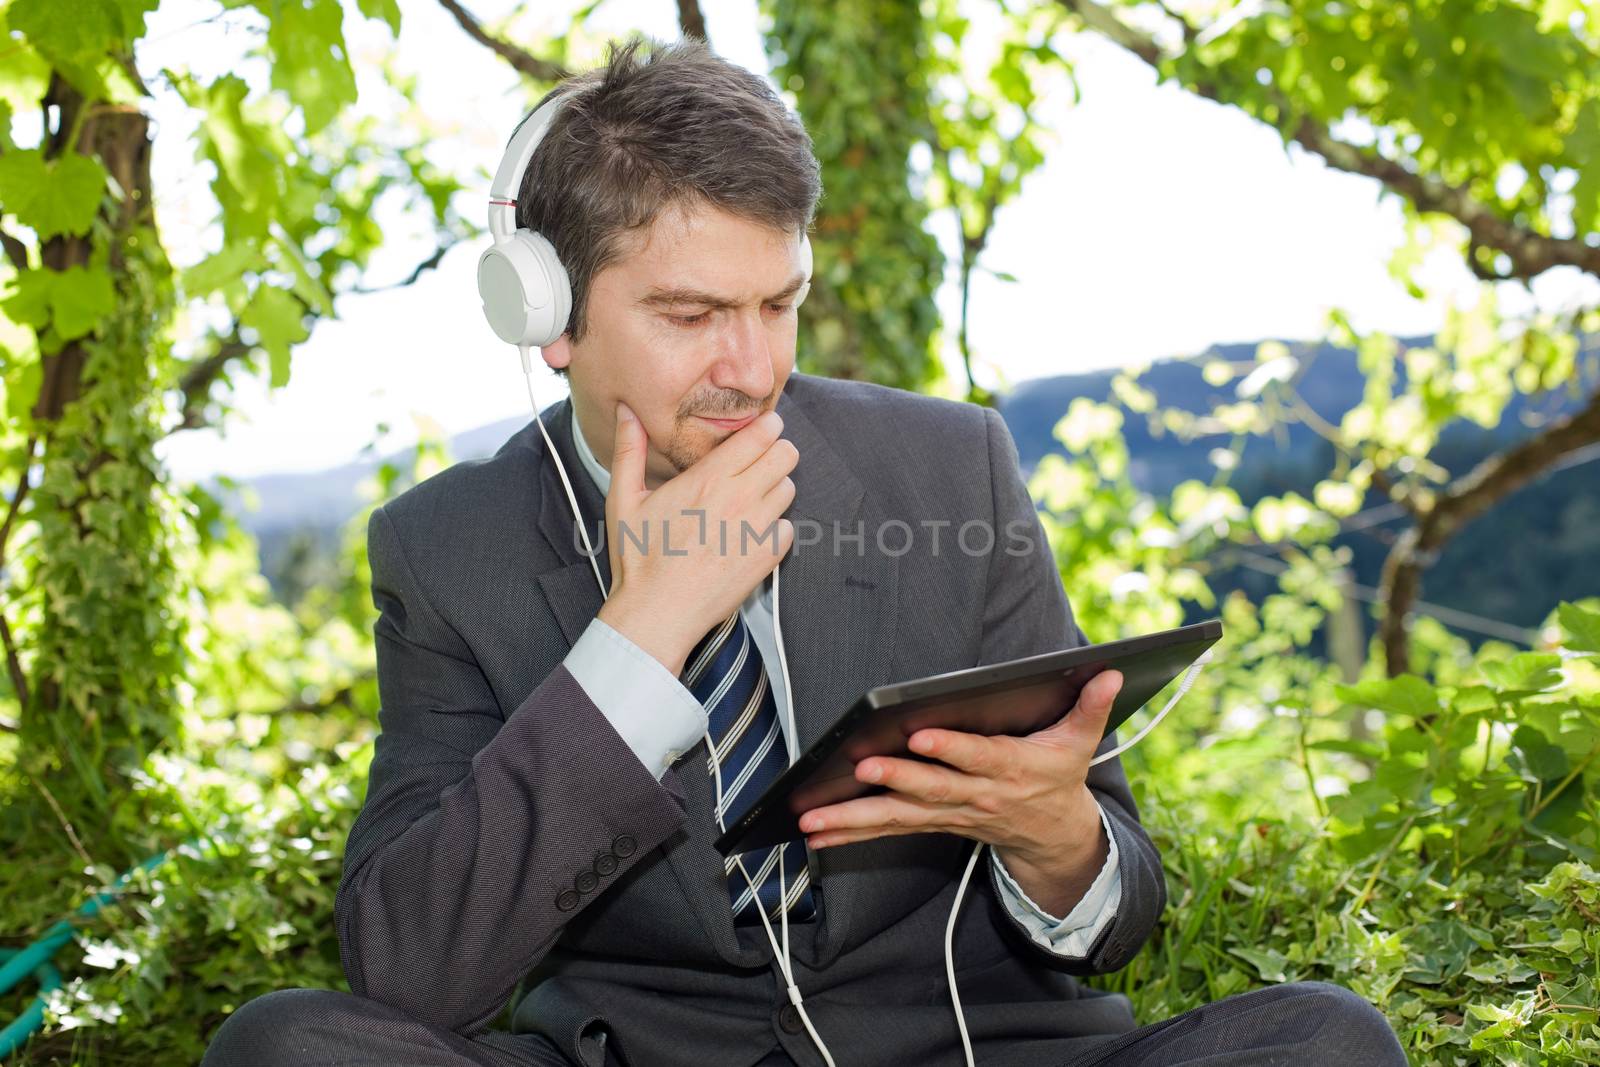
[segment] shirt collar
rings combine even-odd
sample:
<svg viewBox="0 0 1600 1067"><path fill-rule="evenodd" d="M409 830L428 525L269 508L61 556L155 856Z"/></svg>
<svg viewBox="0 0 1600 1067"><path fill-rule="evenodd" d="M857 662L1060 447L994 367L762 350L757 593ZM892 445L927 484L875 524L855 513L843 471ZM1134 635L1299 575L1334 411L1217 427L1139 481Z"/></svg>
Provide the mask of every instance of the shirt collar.
<svg viewBox="0 0 1600 1067"><path fill-rule="evenodd" d="M603 497L608 494L611 476L608 470L599 463L582 434L574 406L570 420L573 442L581 463L588 473Z"/></svg>

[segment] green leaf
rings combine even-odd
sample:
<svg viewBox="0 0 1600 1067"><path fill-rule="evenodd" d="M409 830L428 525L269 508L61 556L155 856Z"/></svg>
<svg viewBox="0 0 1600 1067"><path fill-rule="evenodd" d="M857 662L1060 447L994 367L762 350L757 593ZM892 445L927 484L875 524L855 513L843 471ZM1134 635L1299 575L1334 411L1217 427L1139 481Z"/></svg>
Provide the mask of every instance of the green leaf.
<svg viewBox="0 0 1600 1067"><path fill-rule="evenodd" d="M274 231L274 245L281 251L280 266L286 263L294 278L292 289L307 305L325 317L332 317L334 313L332 297L320 279L312 274L310 264L305 258L301 249L279 231Z"/></svg>
<svg viewBox="0 0 1600 1067"><path fill-rule="evenodd" d="M35 112L47 88L50 72L50 64L27 44L11 35L7 23L8 11L0 10L0 41L7 52L4 62L0 62L0 101L7 103L13 112Z"/></svg>
<svg viewBox="0 0 1600 1067"><path fill-rule="evenodd" d="M1409 964L1404 976L1413 981L1425 984L1438 984L1458 975L1466 968L1476 944L1472 936L1458 920L1438 920L1421 926L1413 932Z"/></svg>
<svg viewBox="0 0 1600 1067"><path fill-rule="evenodd" d="M42 383L42 361L36 360L23 367L11 383L6 393L6 412L9 418L20 421L26 419L37 400Z"/></svg>
<svg viewBox="0 0 1600 1067"><path fill-rule="evenodd" d="M103 268L79 267L59 271L42 268L23 272L16 278L17 292L3 302L4 310L15 320L32 326L39 332L52 325L62 340L71 340L88 334L101 319L115 307L115 294L110 274Z"/></svg>
<svg viewBox="0 0 1600 1067"><path fill-rule="evenodd" d="M1548 781L1561 778L1568 773L1569 764L1565 751L1558 746L1551 743L1543 733L1534 727L1523 724L1515 730L1512 737L1512 743L1521 754L1530 772L1541 780Z"/></svg>
<svg viewBox="0 0 1600 1067"><path fill-rule="evenodd" d="M269 353L271 370L270 381L272 388L280 388L289 381L291 347L306 339L308 333L303 322L304 309L299 300L286 291L264 284L259 287L240 318L241 326L252 328L258 335L259 343Z"/></svg>
<svg viewBox="0 0 1600 1067"><path fill-rule="evenodd" d="M144 15L157 7L159 0L14 0L7 11L10 28L24 33L33 45L47 54L79 60L126 50L127 46L145 32Z"/></svg>
<svg viewBox="0 0 1600 1067"><path fill-rule="evenodd" d="M1565 646L1575 651L1600 653L1600 612L1592 611L1569 602L1561 602L1558 611L1559 620L1569 636Z"/></svg>
<svg viewBox="0 0 1600 1067"><path fill-rule="evenodd" d="M327 126L342 108L356 101L356 80L348 61L342 30L343 9L338 0L258 0L257 7L272 21L267 40L273 55L272 86L285 92L303 111L307 135L314 134Z"/></svg>
<svg viewBox="0 0 1600 1067"><path fill-rule="evenodd" d="M196 298L207 296L243 275L244 271L264 265L259 249L251 242L237 242L226 245L218 252L182 272L182 287L187 296Z"/></svg>
<svg viewBox="0 0 1600 1067"><path fill-rule="evenodd" d="M1341 700L1377 709L1419 718L1437 715L1440 708L1438 694L1432 685L1416 675L1404 674L1392 679L1370 679L1354 685L1336 685L1335 692Z"/></svg>
<svg viewBox="0 0 1600 1067"><path fill-rule="evenodd" d="M1262 980L1277 982L1289 981L1288 972L1290 961L1283 955L1275 950L1262 950L1238 947L1228 949L1230 953L1243 959L1255 967Z"/></svg>
<svg viewBox="0 0 1600 1067"><path fill-rule="evenodd" d="M399 35L401 15L398 0L357 0L358 9L362 15L368 18L379 18L386 22L393 34Z"/></svg>
<svg viewBox="0 0 1600 1067"><path fill-rule="evenodd" d="M272 213L278 208L282 190L284 158L292 149L279 130L254 121L246 114L247 83L232 74L203 87L181 72L163 71L185 102L201 113L197 135L201 156L212 160L218 173L211 186L223 209L224 229L230 242L265 238Z"/></svg>
<svg viewBox="0 0 1600 1067"><path fill-rule="evenodd" d="M40 150L10 150L0 157L0 202L24 224L34 229L42 240L65 234L82 234L90 229L106 187L107 173L98 161L72 152L53 160L46 160Z"/></svg>
<svg viewBox="0 0 1600 1067"><path fill-rule="evenodd" d="M1353 739L1331 738L1307 743L1307 747L1314 750L1342 752L1375 761L1383 756L1381 746L1371 741Z"/></svg>
<svg viewBox="0 0 1600 1067"><path fill-rule="evenodd" d="M1552 653L1527 652L1517 654L1506 660L1482 662L1481 666L1485 676L1501 689L1538 692L1549 688L1560 683L1560 657Z"/></svg>

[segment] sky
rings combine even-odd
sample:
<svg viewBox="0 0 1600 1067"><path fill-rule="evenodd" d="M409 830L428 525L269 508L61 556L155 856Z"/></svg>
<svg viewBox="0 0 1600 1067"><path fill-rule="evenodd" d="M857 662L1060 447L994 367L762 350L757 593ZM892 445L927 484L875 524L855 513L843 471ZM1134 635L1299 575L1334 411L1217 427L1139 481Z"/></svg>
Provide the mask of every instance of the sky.
<svg viewBox="0 0 1600 1067"><path fill-rule="evenodd" d="M1460 263L1437 256L1423 268L1429 301L1415 301L1387 274L1386 261L1404 237L1402 210L1374 181L1336 172L1241 113L1161 85L1143 64L1095 36L1074 36L1059 45L1075 62L1083 99L1074 106L1064 79L1046 92L1040 117L1055 141L1045 162L998 218L983 263L1019 279L1013 284L978 274L971 297L971 336L983 384L1000 387L1033 378L1188 356L1220 343L1321 337L1330 307L1343 308L1358 328L1410 335L1436 331L1449 303L1471 300L1477 285ZM455 247L433 271L406 289L340 298L336 320L320 321L295 353L290 384L270 392L264 379L239 382L236 413L222 430L184 431L165 440L161 456L179 478L318 470L349 462L370 445L387 454L428 433L456 434L506 417L532 417L516 351L497 340L482 317L474 271L484 240ZM458 175L486 174L461 209L480 219L489 180L512 128L534 102L510 67L469 38L436 2L404 0L400 38L351 10L344 24L364 101L356 107L383 106L373 69L385 52L418 77L420 106L455 129L429 152ZM206 167L197 167L184 108L167 93L153 108L159 128L153 161L158 217L176 262L192 264L218 244ZM153 16L138 55L140 69L185 68L206 79L231 69L264 86L266 67L239 62L250 42L245 12L212 19L219 9L207 0L167 0ZM712 48L733 62L767 75L755 0L704 2ZM639 29L661 39L678 35L672 0L605 0L589 22L597 36ZM390 239L373 264L368 285L399 279L432 249L419 221L393 209L380 219ZM1549 307L1596 297L1591 280L1560 269L1540 278L1532 302ZM513 32L530 50L578 4L548 4L518 20ZM953 268L938 301L952 337L960 306ZM535 371L541 408L566 394L561 379ZM475 0L470 10L489 23L515 6L502 0ZM955 250L954 220L936 217L931 226L948 252ZM975 43L982 47L985 3L973 1ZM1508 310L1530 303L1510 288L1501 297Z"/></svg>

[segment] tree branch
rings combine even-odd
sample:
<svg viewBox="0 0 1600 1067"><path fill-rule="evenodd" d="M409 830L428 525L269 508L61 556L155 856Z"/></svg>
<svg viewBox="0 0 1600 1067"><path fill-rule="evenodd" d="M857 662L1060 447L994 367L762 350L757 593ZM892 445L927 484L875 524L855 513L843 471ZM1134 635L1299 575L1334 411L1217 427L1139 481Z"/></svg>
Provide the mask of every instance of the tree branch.
<svg viewBox="0 0 1600 1067"><path fill-rule="evenodd" d="M1453 217L1468 230L1472 244L1504 253L1512 264L1508 275L1490 275L1496 280L1531 278L1556 265L1574 266L1600 278L1600 247L1587 245L1580 237L1561 239L1532 231L1501 218L1463 188L1415 172L1381 154L1337 140L1318 120L1303 115L1288 135L1303 148L1322 157L1332 168L1374 179L1413 204L1418 211L1440 213ZM1110 9L1094 0L1057 0L1082 19L1086 25L1137 56L1154 69L1166 58L1155 39L1124 24ZM1220 83L1202 81L1186 86L1192 92L1221 104L1234 106ZM1295 110L1283 96L1274 93L1273 102L1281 114L1293 114ZM1183 24L1185 39L1191 39L1194 28L1171 11L1166 12Z"/></svg>
<svg viewBox="0 0 1600 1067"><path fill-rule="evenodd" d="M379 286L354 286L348 292L363 295L387 291L412 285L427 271L438 267L446 253L459 242L453 238L444 243L430 256L418 264L403 280Z"/></svg>
<svg viewBox="0 0 1600 1067"><path fill-rule="evenodd" d="M683 36L689 38L696 38L702 41L709 41L705 25L704 17L697 0L678 0L679 18L680 29Z"/></svg>
<svg viewBox="0 0 1600 1067"><path fill-rule="evenodd" d="M37 440L35 433L29 436L25 444L18 486L10 501L5 519L0 525L0 581L3 581L6 553L12 527L30 487L29 473ZM20 707L25 709L29 701L29 688L26 676L22 669L15 640L2 610L0 610L0 645L4 649L9 677Z"/></svg>
<svg viewBox="0 0 1600 1067"><path fill-rule="evenodd" d="M355 695L356 688L375 681L377 676L376 671L371 669L357 673L347 683L321 699L314 701L298 700L272 711L264 713L270 715L282 715L314 713L319 714L341 707L354 708L353 700Z"/></svg>
<svg viewBox="0 0 1600 1067"><path fill-rule="evenodd" d="M455 0L439 0L440 4L452 15L468 35L494 52L525 76L536 81L555 82L563 80L570 76L570 72L559 64L538 57L484 30L480 21Z"/></svg>
<svg viewBox="0 0 1600 1067"><path fill-rule="evenodd" d="M1388 675L1392 678L1409 670L1409 628L1406 617L1417 599L1422 571L1435 561L1442 546L1468 523L1508 495L1540 477L1566 455L1600 441L1600 389L1596 390L1582 410L1556 421L1541 432L1496 455L1492 455L1445 488L1431 505L1417 514L1417 523L1402 534L1385 560L1380 586L1387 607L1380 627Z"/></svg>
<svg viewBox="0 0 1600 1067"><path fill-rule="evenodd" d="M169 433L205 427L208 423L205 409L210 399L210 390L231 361L249 354L254 347L242 339L239 325L236 320L230 332L218 342L216 349L209 355L190 363L178 383L178 388L183 394L182 419ZM414 283L427 271L438 267L444 256L459 240L453 237L441 244L432 254L422 261L401 281L374 287L352 287L348 292L362 295L405 287ZM315 319L321 316L318 311L296 296L302 307L302 313Z"/></svg>
<svg viewBox="0 0 1600 1067"><path fill-rule="evenodd" d="M30 269L26 246L20 239L0 229L0 244L7 259L15 266L18 271L25 271Z"/></svg>

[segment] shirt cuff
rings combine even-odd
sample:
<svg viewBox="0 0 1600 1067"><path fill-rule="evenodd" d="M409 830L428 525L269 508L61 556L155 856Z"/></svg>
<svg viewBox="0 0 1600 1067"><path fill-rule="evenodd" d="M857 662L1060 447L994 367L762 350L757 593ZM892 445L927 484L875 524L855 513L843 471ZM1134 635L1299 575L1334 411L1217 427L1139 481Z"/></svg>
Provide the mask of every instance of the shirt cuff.
<svg viewBox="0 0 1600 1067"><path fill-rule="evenodd" d="M1116 915L1121 896L1121 886L1117 843L1104 810L1097 804L1109 845L1107 858L1091 885L1077 904L1065 917L1057 918L1044 911L1021 889L992 848L990 853L998 878L1003 902L1011 914L1027 930L1034 941L1057 955L1076 958L1085 957L1095 940Z"/></svg>
<svg viewBox="0 0 1600 1067"><path fill-rule="evenodd" d="M563 661L569 672L637 757L659 782L676 758L699 742L707 728L708 717L701 703L667 668L621 633L597 617L593 619Z"/></svg>

